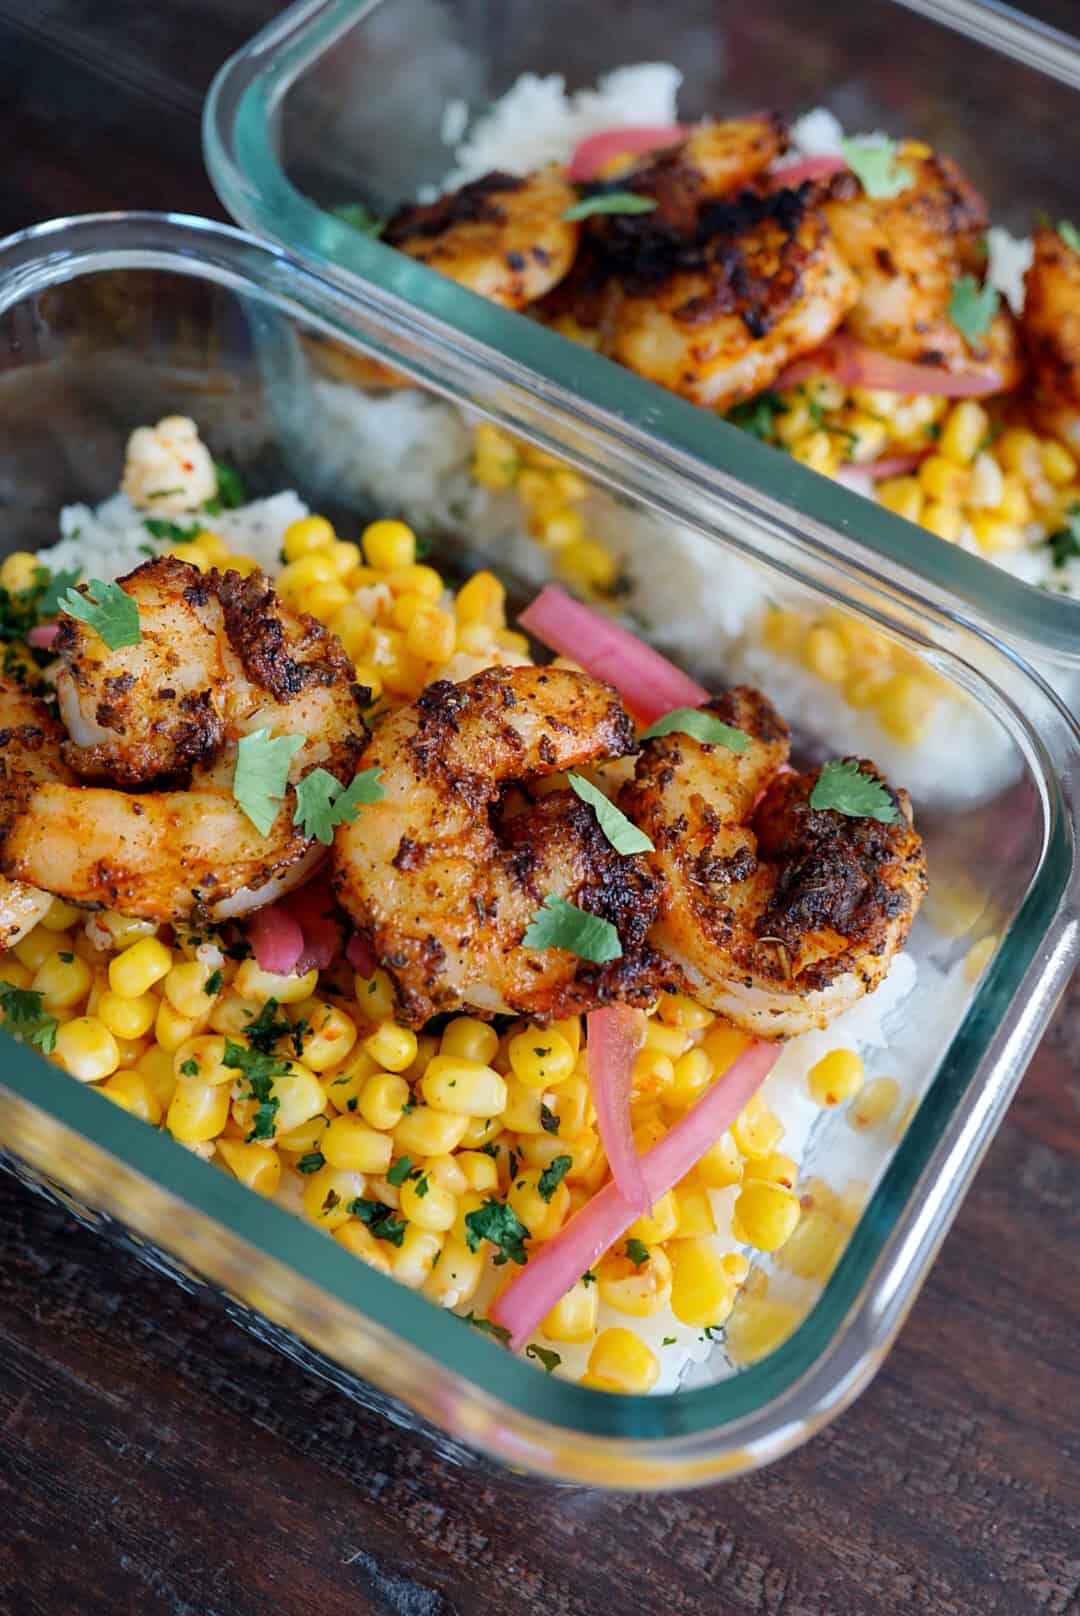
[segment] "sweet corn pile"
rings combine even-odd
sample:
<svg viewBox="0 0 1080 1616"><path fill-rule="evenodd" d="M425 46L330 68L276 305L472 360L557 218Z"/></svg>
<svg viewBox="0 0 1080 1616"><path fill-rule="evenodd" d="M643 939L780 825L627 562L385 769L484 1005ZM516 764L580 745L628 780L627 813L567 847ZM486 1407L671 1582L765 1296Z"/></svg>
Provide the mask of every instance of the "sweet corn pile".
<svg viewBox="0 0 1080 1616"><path fill-rule="evenodd" d="M581 1020L544 1027L459 1016L419 1034L396 1022L393 986L384 970L363 977L341 957L325 971L285 977L260 969L236 925L201 931L80 909L56 898L40 923L0 959L0 986L36 995L37 1042L56 1066L253 1189L305 1217L363 1261L483 1327L485 1310L516 1268L470 1221L494 1203L523 1252L551 1238L609 1176L590 1095ZM727 1352L735 1362L750 1362L776 1347L809 1306L772 1298L754 1253L777 1253L801 1279L824 1281L862 1204L814 1180L800 1187L798 1162L781 1150L785 1128L760 1093L685 1179L659 1201L550 1312L529 1352L544 1367L602 1389L641 1392L657 1384L662 1349L726 1326ZM414 535L401 521L376 521L357 545L340 540L324 517L308 515L285 530L281 593L334 628L382 706L408 701L432 678L527 655L526 641L506 628L503 588L491 573L476 573L452 596L438 571L417 561ZM687 997L665 994L651 1012L634 1073L633 1125L639 1150L652 1146L746 1047L744 1037ZM855 1129L884 1126L898 1108L899 1088L891 1077L865 1084L858 1052L836 1047L808 1072L808 1095L822 1107L846 1106ZM208 529L175 550L199 566L250 566ZM652 1346L641 1326L660 1317L670 1332ZM17 555L5 562L7 588L24 564Z"/></svg>

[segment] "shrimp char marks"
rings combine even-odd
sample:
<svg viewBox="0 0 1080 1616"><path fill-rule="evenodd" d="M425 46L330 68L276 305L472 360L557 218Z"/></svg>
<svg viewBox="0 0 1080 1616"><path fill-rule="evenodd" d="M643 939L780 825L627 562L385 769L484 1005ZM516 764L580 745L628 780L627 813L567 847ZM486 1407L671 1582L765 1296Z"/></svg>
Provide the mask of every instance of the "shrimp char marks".
<svg viewBox="0 0 1080 1616"><path fill-rule="evenodd" d="M61 723L40 698L10 683L0 684L0 870L10 881L27 883L75 903L155 920L224 920L263 905L306 879L327 851L298 811L297 786L317 768L347 787L367 736L361 710L368 693L355 684L352 666L334 636L308 615L286 609L262 575L199 570L168 555L147 562L114 584L91 583L63 599L54 646L60 658L56 687Z"/></svg>
<svg viewBox="0 0 1080 1616"><path fill-rule="evenodd" d="M779 1040L827 1023L879 983L905 939L926 887L925 862L906 793L892 790L871 763L840 759L804 774L788 768L788 727L760 693L741 686L702 707L671 712L639 740L612 689L591 677L562 668L497 667L455 685L440 681L381 724L362 761L381 770L385 796L336 832L333 880L338 897L394 980L405 1017L418 1025L436 1012L470 1008L484 1016L507 1011L545 1021L618 1003L645 1006L663 990L689 993L755 1039ZM567 790L547 777L635 753L638 758L596 776L623 779L616 803L572 772ZM507 791L524 787L525 806L507 813ZM605 929L610 948L595 950L595 923Z"/></svg>

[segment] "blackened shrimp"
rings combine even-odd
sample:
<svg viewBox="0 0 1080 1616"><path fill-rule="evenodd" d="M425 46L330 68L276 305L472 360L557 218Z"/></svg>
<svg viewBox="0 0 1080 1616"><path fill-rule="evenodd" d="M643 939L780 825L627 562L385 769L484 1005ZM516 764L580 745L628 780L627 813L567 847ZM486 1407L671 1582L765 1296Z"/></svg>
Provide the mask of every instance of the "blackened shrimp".
<svg viewBox="0 0 1080 1616"><path fill-rule="evenodd" d="M366 736L361 707L366 694L354 684L352 666L335 638L312 619L284 608L262 575L203 573L183 561L164 556L146 563L118 582L139 605L141 641L114 652L87 626L63 616L56 644L65 662L57 683L66 730L38 700L14 686L0 686L0 873L72 900L162 921L194 916L221 919L258 907L304 879L325 852L293 823L296 782L313 767L322 766L343 781L350 779ZM258 730L301 737L290 763L287 790L267 835L263 835L242 810L233 793L238 742Z"/></svg>
<svg viewBox="0 0 1080 1616"><path fill-rule="evenodd" d="M708 706L708 710L750 736L750 747L741 754L676 733L646 742L633 779L620 793L619 806L655 843L649 861L661 882L661 909L649 940L681 978L685 990L755 1037L784 1038L827 1023L878 984L904 940L926 887L925 863L906 792L889 792L900 816L894 825L808 806L818 774L778 773L788 754L788 730L763 695L738 686ZM863 763L862 771L880 779L872 764Z"/></svg>
<svg viewBox="0 0 1080 1616"><path fill-rule="evenodd" d="M1050 226L1041 226L1034 232L1034 257L1026 276L1026 293L1022 318L1022 333L1031 368L1031 411L1038 425L1061 439L1074 453L1080 453L1080 253Z"/></svg>
<svg viewBox="0 0 1080 1616"><path fill-rule="evenodd" d="M568 790L554 791L513 817L500 820L499 810L506 788L635 750L633 727L612 689L578 672L525 666L489 668L456 685L443 680L429 686L413 706L400 710L379 724L361 766L381 768L384 798L337 831L333 856L335 892L395 981L403 1016L416 1025L438 1012L467 1007L486 1015L507 1011L556 1019L612 1001L646 1004L653 997L652 956L644 941L656 913L656 885L643 861L614 853L589 809ZM598 966L560 947L527 948L522 939L536 912L552 894L611 922L620 937L623 957Z"/></svg>

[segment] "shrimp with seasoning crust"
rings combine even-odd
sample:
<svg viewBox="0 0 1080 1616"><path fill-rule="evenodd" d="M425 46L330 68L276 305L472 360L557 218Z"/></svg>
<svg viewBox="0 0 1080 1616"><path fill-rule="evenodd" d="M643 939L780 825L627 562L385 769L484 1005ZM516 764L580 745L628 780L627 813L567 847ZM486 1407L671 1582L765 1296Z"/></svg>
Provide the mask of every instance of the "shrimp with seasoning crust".
<svg viewBox="0 0 1080 1616"><path fill-rule="evenodd" d="M741 754L679 732L646 741L632 781L620 793L619 806L654 842L648 860L661 883L661 912L648 940L679 976L684 990L754 1037L777 1040L825 1025L880 982L904 941L926 888L925 861L906 792L889 792L900 817L892 825L808 806L819 771L779 773L789 751L788 728L763 695L746 687L736 687L704 708L749 735L751 745ZM882 780L872 764L862 763L861 772Z"/></svg>
<svg viewBox="0 0 1080 1616"><path fill-rule="evenodd" d="M384 798L335 833L333 884L338 897L395 981L403 1017L416 1026L438 1012L468 1007L484 1015L510 1011L546 1021L614 1002L647 1005L655 994L655 961L645 939L657 911L657 886L642 859L617 855L602 833L591 810L569 790L555 790L521 813L500 821L500 801L508 788L602 759L623 756L635 750L634 728L612 689L584 675L555 667L491 667L456 685L440 680L378 726L361 764L382 769ZM599 966L560 948L526 948L522 939L536 911L552 893L610 922L619 934L624 956Z"/></svg>
<svg viewBox="0 0 1080 1616"><path fill-rule="evenodd" d="M0 877L0 953L13 948L47 913L53 901L53 895L24 883Z"/></svg>
<svg viewBox="0 0 1080 1616"><path fill-rule="evenodd" d="M1021 323L1023 338L1031 368L1031 411L1038 426L1058 437L1074 454L1080 454L1080 254L1053 228L1043 225L1034 232L1034 258L1026 274L1026 293Z"/></svg>
<svg viewBox="0 0 1080 1616"><path fill-rule="evenodd" d="M160 557L139 567L118 583L139 605L141 641L111 651L92 629L62 613L55 645L64 662L56 686L66 728L56 722L43 702L13 685L0 685L0 872L72 901L163 921L184 918L226 919L265 904L307 878L326 851L292 823L296 781L317 765L349 781L367 734L361 711L367 693L355 684L352 666L335 637L312 618L285 608L263 576L200 571L175 557ZM290 763L288 789L268 834L262 836L233 798L238 740L259 729L303 738Z"/></svg>

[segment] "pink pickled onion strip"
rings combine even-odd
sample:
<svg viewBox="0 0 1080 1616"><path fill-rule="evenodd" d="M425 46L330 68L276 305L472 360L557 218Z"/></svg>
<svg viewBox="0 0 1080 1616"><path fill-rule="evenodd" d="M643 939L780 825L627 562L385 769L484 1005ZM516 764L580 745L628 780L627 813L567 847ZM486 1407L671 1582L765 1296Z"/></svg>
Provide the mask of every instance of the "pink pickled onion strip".
<svg viewBox="0 0 1080 1616"><path fill-rule="evenodd" d="M821 347L790 365L775 381L775 388L785 388L824 374L834 376L844 383L910 395L917 394L958 398L979 396L1001 391L1003 381L997 373L989 371L952 371L942 366L918 364L900 360L867 346L841 332L835 334Z"/></svg>
<svg viewBox="0 0 1080 1616"><path fill-rule="evenodd" d="M875 461L862 463L844 462L845 467L864 473L874 482L893 477L907 475L915 470L932 451L929 449L882 457Z"/></svg>
<svg viewBox="0 0 1080 1616"><path fill-rule="evenodd" d="M248 919L246 929L256 960L261 969L273 974L287 976L293 973L303 950L304 940L300 924L278 903L259 909Z"/></svg>
<svg viewBox="0 0 1080 1616"><path fill-rule="evenodd" d="M569 178L576 183L596 178L611 159L675 145L685 137L689 127L680 124L650 126L627 126L599 131L584 138L573 151L568 170Z"/></svg>
<svg viewBox="0 0 1080 1616"><path fill-rule="evenodd" d="M371 978L377 967L377 960L369 942L358 933L354 933L350 939L346 948L346 960L363 978Z"/></svg>
<svg viewBox="0 0 1080 1616"><path fill-rule="evenodd" d="M519 1349L555 1304L635 1220L638 1212L612 1180L581 1208L553 1239L539 1247L490 1308L490 1317L510 1332L512 1348ZM694 1166L736 1118L765 1079L779 1054L780 1045L760 1042L750 1045L686 1115L673 1126L668 1134L639 1159L651 1201L656 1202Z"/></svg>
<svg viewBox="0 0 1080 1616"><path fill-rule="evenodd" d="M639 638L596 611L576 601L557 585L547 585L519 617L519 624L549 648L577 662L588 674L612 684L635 715L649 724L677 707L696 707L709 700L708 692Z"/></svg>
<svg viewBox="0 0 1080 1616"><path fill-rule="evenodd" d="M59 623L37 625L31 628L27 635L27 643L31 646L37 648L48 648L52 646L59 631Z"/></svg>
<svg viewBox="0 0 1080 1616"><path fill-rule="evenodd" d="M303 939L303 949L295 968L298 975L313 968L326 969L341 952L342 930L338 923L335 901L325 875L318 875L287 895L281 901L288 913L300 926Z"/></svg>
<svg viewBox="0 0 1080 1616"><path fill-rule="evenodd" d="M771 779L758 791L751 808L751 813L754 814L773 783ZM773 777L774 780L784 775L796 772L791 764L785 763L778 767Z"/></svg>
<svg viewBox="0 0 1080 1616"><path fill-rule="evenodd" d="M847 169L848 165L843 157L823 154L799 159L774 171L768 176L770 187L774 189L791 188L809 180L827 179Z"/></svg>
<svg viewBox="0 0 1080 1616"><path fill-rule="evenodd" d="M587 1017L587 1045L589 1081L601 1140L614 1180L627 1204L642 1214L648 1212L651 1202L632 1132L631 1103L634 1062L644 1038L644 1018L641 1012L625 1005L616 1005L590 1012Z"/></svg>

